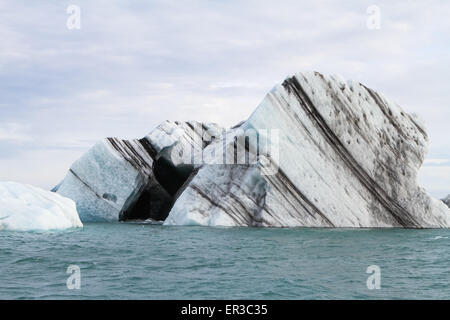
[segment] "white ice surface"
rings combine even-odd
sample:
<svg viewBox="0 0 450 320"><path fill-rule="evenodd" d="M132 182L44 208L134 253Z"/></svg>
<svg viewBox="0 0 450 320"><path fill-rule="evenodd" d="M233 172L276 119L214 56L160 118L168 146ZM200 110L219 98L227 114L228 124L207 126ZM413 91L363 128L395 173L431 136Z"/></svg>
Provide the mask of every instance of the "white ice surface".
<svg viewBox="0 0 450 320"><path fill-rule="evenodd" d="M83 226L80 220L77 212L75 202L58 194L28 185L21 184L13 182L0 182L0 230L15 230L22 231L64 229Z"/></svg>

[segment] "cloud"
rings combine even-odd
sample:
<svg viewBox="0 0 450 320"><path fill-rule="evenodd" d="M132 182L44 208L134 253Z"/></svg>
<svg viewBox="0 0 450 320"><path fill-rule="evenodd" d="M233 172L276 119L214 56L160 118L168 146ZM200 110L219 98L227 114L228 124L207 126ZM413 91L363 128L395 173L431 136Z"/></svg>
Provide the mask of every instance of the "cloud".
<svg viewBox="0 0 450 320"><path fill-rule="evenodd" d="M450 164L450 160L448 159L434 159L430 158L432 159L427 159L424 161L424 165L429 166L435 166L439 165Z"/></svg>
<svg viewBox="0 0 450 320"><path fill-rule="evenodd" d="M26 126L15 123L11 123L1 124L0 122L0 142L3 141L12 142L20 144L26 142L32 141L32 137L27 133L28 130Z"/></svg>
<svg viewBox="0 0 450 320"><path fill-rule="evenodd" d="M441 199L445 197L450 194L450 166L426 166L422 167L419 173L419 181L420 185L424 187L428 192L437 198Z"/></svg>
<svg viewBox="0 0 450 320"><path fill-rule="evenodd" d="M450 148L448 122L450 115L450 98L449 85L450 63L448 35L450 31L450 3L440 1L399 3L390 1L376 1L381 11L381 30L368 30L366 25L368 1L305 1L293 0L271 1L206 1L200 0L131 2L123 0L78 1L82 21L80 30L67 30L66 25L68 3L41 1L0 1L0 118L2 124L13 123L23 126L15 128L0 126L0 138L10 142L0 145L0 155L10 154L15 162L11 169L2 169L0 177L10 179L29 174L38 185L49 187L49 172L39 168L54 168L53 180L63 175L68 163L75 160L93 142L106 136L141 137L165 119L214 121L229 127L247 117L274 85L295 72L309 70L341 75L373 87L401 105L406 111L419 113L426 121L431 139L429 159L450 159ZM40 154L33 162L25 155L31 147Z"/></svg>

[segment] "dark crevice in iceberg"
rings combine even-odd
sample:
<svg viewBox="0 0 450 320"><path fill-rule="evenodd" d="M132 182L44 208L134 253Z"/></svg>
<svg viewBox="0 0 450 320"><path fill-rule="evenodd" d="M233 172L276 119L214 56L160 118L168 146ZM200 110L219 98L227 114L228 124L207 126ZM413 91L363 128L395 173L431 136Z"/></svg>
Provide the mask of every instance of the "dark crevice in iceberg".
<svg viewBox="0 0 450 320"><path fill-rule="evenodd" d="M153 171L156 179L164 188L170 195L174 196L187 180L193 171L194 167L192 166L194 165L182 164L176 167L170 159L170 151L163 150L154 162L153 167Z"/></svg>
<svg viewBox="0 0 450 320"><path fill-rule="evenodd" d="M164 221L167 217L172 206L173 198L166 190L159 185L153 184L145 189L140 195L136 202L127 210L123 212L120 218L121 221L134 220L143 220L152 219L156 221Z"/></svg>
<svg viewBox="0 0 450 320"><path fill-rule="evenodd" d="M122 221L131 220L143 220L152 219L158 221L164 221L167 217L173 204L176 199L176 194L188 179L193 171L193 166L184 164L175 166L171 159L172 146L164 149L155 156L152 169L155 181L141 192L135 203L130 206L129 209L122 213L121 218ZM156 150L150 145L146 139L142 139L141 143L150 155L156 154Z"/></svg>

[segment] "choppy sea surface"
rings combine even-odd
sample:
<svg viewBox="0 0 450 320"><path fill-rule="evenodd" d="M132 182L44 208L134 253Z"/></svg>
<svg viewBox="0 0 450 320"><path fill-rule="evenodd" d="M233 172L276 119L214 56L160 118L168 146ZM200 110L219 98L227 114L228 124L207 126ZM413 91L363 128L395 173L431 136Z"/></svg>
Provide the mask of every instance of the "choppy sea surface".
<svg viewBox="0 0 450 320"><path fill-rule="evenodd" d="M450 299L450 230L354 229L268 229L244 228L172 227L135 223L86 223L83 229L40 232L22 232L0 231L0 299ZM367 280L371 275L366 272L369 265L377 265L380 269L380 289L368 289ZM80 289L68 289L67 280L72 274L67 273L68 265L77 265L80 271Z"/></svg>

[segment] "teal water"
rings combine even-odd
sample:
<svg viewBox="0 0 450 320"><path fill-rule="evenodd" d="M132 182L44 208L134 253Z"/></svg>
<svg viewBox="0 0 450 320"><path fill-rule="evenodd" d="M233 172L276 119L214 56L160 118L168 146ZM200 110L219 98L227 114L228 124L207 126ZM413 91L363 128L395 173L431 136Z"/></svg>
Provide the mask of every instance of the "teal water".
<svg viewBox="0 0 450 320"><path fill-rule="evenodd" d="M450 299L450 230L412 230L390 229L379 230L315 229L265 229L243 228L170 227L156 225L115 223L111 224L87 223L83 229L54 232L0 232L0 299L403 299ZM368 265L378 265L381 270L381 290L369 290L365 282L369 276L366 272ZM66 272L69 265L79 265L81 272L81 289L67 290L66 281L69 276Z"/></svg>

